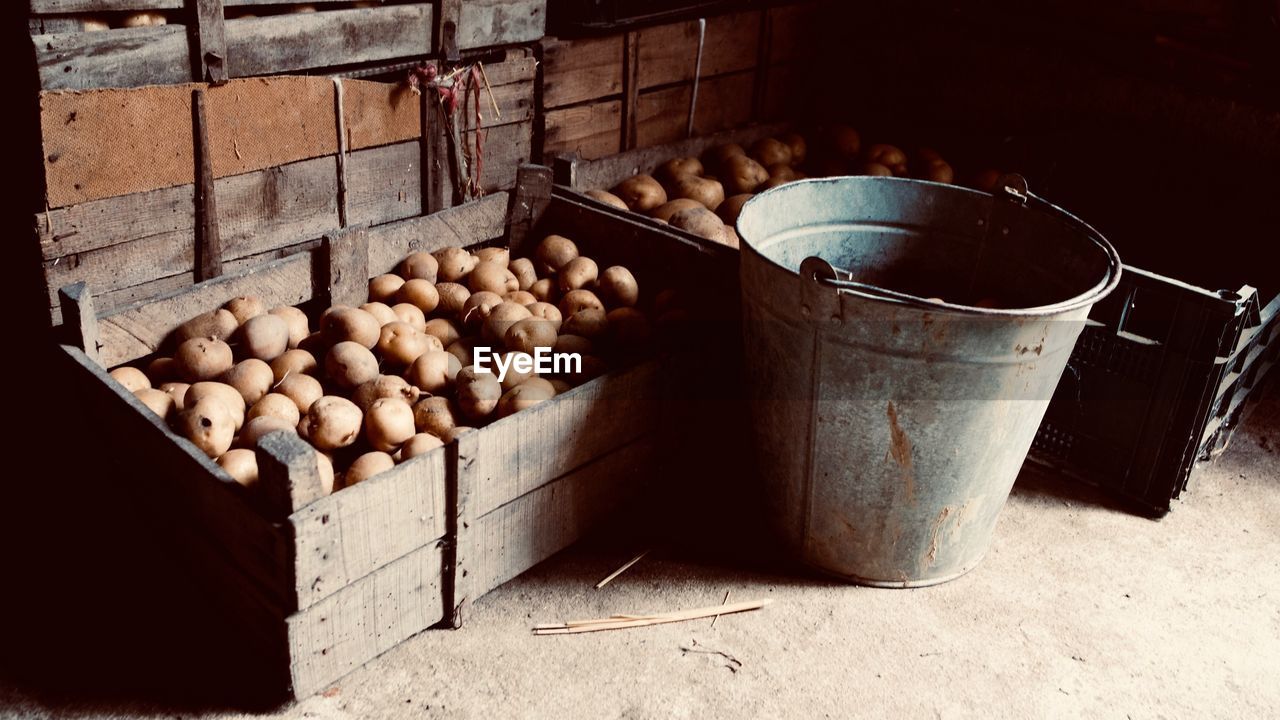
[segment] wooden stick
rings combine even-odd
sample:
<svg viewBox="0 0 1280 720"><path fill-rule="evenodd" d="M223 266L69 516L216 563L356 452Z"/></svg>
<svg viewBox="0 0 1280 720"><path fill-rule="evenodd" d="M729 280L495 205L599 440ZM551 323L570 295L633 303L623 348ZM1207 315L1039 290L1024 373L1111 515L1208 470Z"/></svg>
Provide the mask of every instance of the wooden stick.
<svg viewBox="0 0 1280 720"><path fill-rule="evenodd" d="M714 629L716 622L722 613L717 613L712 619L710 629ZM731 591L726 591L724 598L722 602L722 606L726 604L730 595Z"/></svg>
<svg viewBox="0 0 1280 720"><path fill-rule="evenodd" d="M574 621L558 624L537 624L533 629L534 635L550 635L573 634L618 629L626 629L671 623L756 610L771 604L772 599L757 600L644 616L618 616L602 619Z"/></svg>
<svg viewBox="0 0 1280 720"><path fill-rule="evenodd" d="M482 62L477 62L477 65L480 71L489 98L496 115L496 119L501 119L502 116L494 95Z"/></svg>
<svg viewBox="0 0 1280 720"><path fill-rule="evenodd" d="M342 78L332 78L335 94L335 111L337 138L337 197L339 221L339 226L345 229L348 225L348 205L347 172L346 166L348 151L347 132L345 124L344 87Z"/></svg>
<svg viewBox="0 0 1280 720"><path fill-rule="evenodd" d="M600 589L644 558L651 550L645 550L627 562L600 581L595 585L595 589Z"/></svg>

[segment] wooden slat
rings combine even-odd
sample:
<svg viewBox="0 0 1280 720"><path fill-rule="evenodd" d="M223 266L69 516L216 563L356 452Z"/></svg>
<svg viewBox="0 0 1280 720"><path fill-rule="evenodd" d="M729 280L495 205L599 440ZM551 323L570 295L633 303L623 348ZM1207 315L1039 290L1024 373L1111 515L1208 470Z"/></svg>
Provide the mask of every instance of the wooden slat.
<svg viewBox="0 0 1280 720"><path fill-rule="evenodd" d="M596 98L617 95L622 92L622 35L615 35L610 37L575 40L546 39L543 44L543 101L546 108L555 108Z"/></svg>
<svg viewBox="0 0 1280 720"><path fill-rule="evenodd" d="M644 89L667 84L693 80L698 42L698 22L691 21L647 28L640 31L640 63L639 86ZM708 18L702 61L702 76L705 77L749 69L755 66L761 16L759 12L747 12Z"/></svg>
<svg viewBox="0 0 1280 720"><path fill-rule="evenodd" d="M820 36L815 25L821 20L820 3L810 2L770 8L771 42L769 50L769 64L773 65L781 63L802 60L813 56L817 49L811 39Z"/></svg>
<svg viewBox="0 0 1280 720"><path fill-rule="evenodd" d="M537 241L531 237L534 227L538 224L550 202L554 183L551 169L545 166L533 165L523 165L518 169L516 183L509 198L506 242L512 255L523 255L532 256L531 243Z"/></svg>
<svg viewBox="0 0 1280 720"><path fill-rule="evenodd" d="M686 136L687 122L687 111L690 100L691 90L690 84L649 91L641 94L638 100L636 148L644 148L682 140ZM699 110L707 97L702 96L699 103Z"/></svg>
<svg viewBox="0 0 1280 720"><path fill-rule="evenodd" d="M189 0L189 7L194 4L194 29L190 36L189 47L191 57L192 79L198 82L225 83L228 78L226 65L227 51L225 32L225 15L222 0Z"/></svg>
<svg viewBox="0 0 1280 720"><path fill-rule="evenodd" d="M637 143L638 104L640 69L640 33L632 31L624 34L623 69L623 87L621 111L621 133L619 151L634 149Z"/></svg>
<svg viewBox="0 0 1280 720"><path fill-rule="evenodd" d="M287 618L293 692L299 698L319 692L336 680L418 632L437 623L443 615L441 600L441 546L437 543L420 549L338 592L315 606Z"/></svg>
<svg viewBox="0 0 1280 720"><path fill-rule="evenodd" d="M530 161L533 153L532 142L533 122L501 125L484 130L484 161L480 187L486 192L509 189L514 186L516 174L519 166Z"/></svg>
<svg viewBox="0 0 1280 720"><path fill-rule="evenodd" d="M372 276L389 272L409 253L417 251L432 251L449 246L465 246L503 236L507 207L507 193L499 192L469 203L437 213L387 224L369 229L369 271Z"/></svg>
<svg viewBox="0 0 1280 720"><path fill-rule="evenodd" d="M309 505L289 518L296 544L296 568L298 607L307 608L382 567L444 536L446 529L446 461L449 451L442 447L350 488L344 489Z"/></svg>
<svg viewBox="0 0 1280 720"><path fill-rule="evenodd" d="M698 101L694 119L694 135L705 135L744 125L751 120L753 107L753 91L756 73L749 71L703 79L700 84Z"/></svg>
<svg viewBox="0 0 1280 720"><path fill-rule="evenodd" d="M469 610L470 602L474 599L472 565L475 548L472 538L475 522L473 495L475 483L474 465L478 452L478 439L475 433L464 433L448 446L447 475L447 491L448 505L452 510L448 517L443 579L443 624L456 629L461 626Z"/></svg>
<svg viewBox="0 0 1280 720"><path fill-rule="evenodd" d="M210 138L207 107L207 92L203 87L193 90L192 106L193 110L193 145L197 163L195 172L196 212L196 230L194 256L195 266L195 280L198 282L222 275L223 252L220 234L216 197L216 185L209 142Z"/></svg>
<svg viewBox="0 0 1280 720"><path fill-rule="evenodd" d="M279 305L296 305L314 296L311 253L303 253L233 275L226 275L173 296L117 312L100 320L103 362L109 367L136 359L156 351L171 332L185 320L222 304L235 296L252 295L262 298L269 307Z"/></svg>
<svg viewBox="0 0 1280 720"><path fill-rule="evenodd" d="M259 485L266 509L270 518L284 518L317 501L326 495L320 475L316 449L294 432L282 431L271 433L259 440L256 450L256 459L259 476Z"/></svg>
<svg viewBox="0 0 1280 720"><path fill-rule="evenodd" d="M548 111L545 115L546 129L545 133L544 152L558 152L575 153L583 158L592 159L614 154L618 152L621 127L621 102L616 100L606 101Z"/></svg>
<svg viewBox="0 0 1280 720"><path fill-rule="evenodd" d="M51 260L144 238L151 238L166 245L192 241L194 230L194 189L191 183L170 188L87 202L39 213L33 217L44 260Z"/></svg>
<svg viewBox="0 0 1280 720"><path fill-rule="evenodd" d="M287 72L319 67L354 64L379 60L427 55L431 52L432 12L429 4L413 4L364 9L336 10L323 12L234 19L226 22L229 74L234 77Z"/></svg>
<svg viewBox="0 0 1280 720"><path fill-rule="evenodd" d="M656 428L658 416L658 364L650 362L598 378L566 394L480 429L473 498L477 515L482 515Z"/></svg>
<svg viewBox="0 0 1280 720"><path fill-rule="evenodd" d="M352 228L325 237L322 244L324 260L324 294L323 298L328 306L342 305L354 307L365 303L368 298L368 237L362 228Z"/></svg>
<svg viewBox="0 0 1280 720"><path fill-rule="evenodd" d="M421 214L422 210L421 173L420 169L421 155L419 143L411 141L357 151L347 158L348 206L348 225L380 224Z"/></svg>
<svg viewBox="0 0 1280 720"><path fill-rule="evenodd" d="M651 436L645 436L571 473L478 517L473 531L471 577L473 597L477 598L553 555L579 539L621 507L629 496L636 494L652 476L657 449Z"/></svg>
<svg viewBox="0 0 1280 720"><path fill-rule="evenodd" d="M77 32L32 36L39 68L41 88L46 90L115 87L134 87L184 83L191 78L186 29L179 25L117 29L100 32Z"/></svg>
<svg viewBox="0 0 1280 720"><path fill-rule="evenodd" d="M60 289L58 293L62 314L67 320L66 324L70 342L82 350L88 359L100 365L100 347L97 312L92 293L88 290L82 281Z"/></svg>
<svg viewBox="0 0 1280 720"><path fill-rule="evenodd" d="M456 38L457 47L461 50L482 47L530 42L540 39L545 31L546 0L467 0L462 3Z"/></svg>

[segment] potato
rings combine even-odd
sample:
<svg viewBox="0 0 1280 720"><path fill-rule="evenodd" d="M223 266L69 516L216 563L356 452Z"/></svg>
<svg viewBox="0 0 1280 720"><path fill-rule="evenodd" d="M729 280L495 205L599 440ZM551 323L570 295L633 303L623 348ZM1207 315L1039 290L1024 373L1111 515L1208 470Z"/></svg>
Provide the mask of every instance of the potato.
<svg viewBox="0 0 1280 720"><path fill-rule="evenodd" d="M726 224L723 229L723 234L722 239L717 242L736 249L740 249L740 238L734 227Z"/></svg>
<svg viewBox="0 0 1280 720"><path fill-rule="evenodd" d="M425 314L423 311L414 305L407 303L399 303L391 308L399 321L404 322L421 332L425 330L427 322Z"/></svg>
<svg viewBox="0 0 1280 720"><path fill-rule="evenodd" d="M180 344L188 340L196 338L207 338L219 340L225 340L230 338L239 326L239 322L231 312L225 309L221 309L195 316L181 325L175 332L175 339Z"/></svg>
<svg viewBox="0 0 1280 720"><path fill-rule="evenodd" d="M239 328L239 346L242 356L267 361L273 360L287 350L290 337L288 324L282 317L270 314L262 314L249 319Z"/></svg>
<svg viewBox="0 0 1280 720"><path fill-rule="evenodd" d="M452 355L459 360L461 367L465 367L474 364L474 350L480 340L475 337L464 337L453 343L446 348L446 352Z"/></svg>
<svg viewBox="0 0 1280 720"><path fill-rule="evenodd" d="M400 463L429 452L444 445L443 441L437 436L426 433L417 433L402 445L399 455Z"/></svg>
<svg viewBox="0 0 1280 720"><path fill-rule="evenodd" d="M510 261L508 268L517 279L519 290L527 291L537 280L537 274L534 266L532 260L525 258L517 258Z"/></svg>
<svg viewBox="0 0 1280 720"><path fill-rule="evenodd" d="M233 429L238 432L244 424L246 411L246 406L243 397L237 389L223 382L203 381L190 385L184 397L183 408L192 408L200 401L207 398L213 398L226 405L233 421Z"/></svg>
<svg viewBox="0 0 1280 720"><path fill-rule="evenodd" d="M230 299L222 306L235 317L238 325L242 325L250 319L264 314L268 311L262 300L255 296L243 296Z"/></svg>
<svg viewBox="0 0 1280 720"><path fill-rule="evenodd" d="M350 390L365 382L375 379L379 374L379 364L372 352L362 344L350 341L344 341L331 348L325 359L325 369L328 376L335 384L344 389Z"/></svg>
<svg viewBox="0 0 1280 720"><path fill-rule="evenodd" d="M496 263L488 261L479 261L466 280L471 293L487 291L502 295L519 289L519 282L513 273L504 267Z"/></svg>
<svg viewBox="0 0 1280 720"><path fill-rule="evenodd" d="M316 359L310 352L299 349L288 350L275 359L271 361L270 366L274 383L278 383L291 374L314 374L318 367Z"/></svg>
<svg viewBox="0 0 1280 720"><path fill-rule="evenodd" d="M474 256L481 262L490 262L496 264L504 269L508 268L510 260L510 252L507 248L489 247L475 251Z"/></svg>
<svg viewBox="0 0 1280 720"><path fill-rule="evenodd" d="M309 335L299 344L297 349L303 350L309 353L314 357L318 358L323 357L331 346L318 331Z"/></svg>
<svg viewBox="0 0 1280 720"><path fill-rule="evenodd" d="M274 392L284 395L293 401L301 414L306 415L314 402L323 396L323 387L317 378L307 375L298 375L294 374L283 378L273 389Z"/></svg>
<svg viewBox="0 0 1280 720"><path fill-rule="evenodd" d="M604 304L591 290L579 289L565 294L558 306L562 318L566 318L583 309L604 309Z"/></svg>
<svg viewBox="0 0 1280 720"><path fill-rule="evenodd" d="M793 179L789 179L783 176L778 176L772 175L764 183L757 188L757 193L762 193L773 188L781 186L793 181Z"/></svg>
<svg viewBox="0 0 1280 720"><path fill-rule="evenodd" d="M562 394L572 389L571 385L563 380L558 378L551 378L548 380L555 391L556 395Z"/></svg>
<svg viewBox="0 0 1280 720"><path fill-rule="evenodd" d="M759 139L751 145L750 155L762 165L766 167L777 164L789 165L793 162L793 158L790 146L774 138L768 137Z"/></svg>
<svg viewBox="0 0 1280 720"><path fill-rule="evenodd" d="M373 380L363 383L354 390L350 399L360 408L362 412L367 412L376 400L384 398L396 398L411 404L417 401L421 392L402 377L393 375L380 375Z"/></svg>
<svg viewBox="0 0 1280 720"><path fill-rule="evenodd" d="M719 242L722 241L724 224L716 214L702 207L683 210L673 215L670 221L671 225L701 237Z"/></svg>
<svg viewBox="0 0 1280 720"><path fill-rule="evenodd" d="M301 413L297 405L289 396L280 393L272 392L264 396L250 407L246 416L246 422L251 422L258 417L272 417L286 422L292 427L296 427L301 419Z"/></svg>
<svg viewBox="0 0 1280 720"><path fill-rule="evenodd" d="M373 402L364 418L365 434L370 446L377 450L390 453L394 451L416 433L412 408L407 402L398 398L379 398Z"/></svg>
<svg viewBox="0 0 1280 720"><path fill-rule="evenodd" d="M704 207L699 201L689 198L680 197L667 202L650 211L649 217L666 222L674 213L684 209L699 207Z"/></svg>
<svg viewBox="0 0 1280 720"><path fill-rule="evenodd" d="M528 290L539 302L553 302L558 296L558 292L556 284L551 278L545 278L535 282Z"/></svg>
<svg viewBox="0 0 1280 720"><path fill-rule="evenodd" d="M932 161L929 161L917 176L920 179L936 182L950 184L954 183L954 171L951 165L940 159Z"/></svg>
<svg viewBox="0 0 1280 720"><path fill-rule="evenodd" d="M390 454L380 451L373 451L361 455L351 465L343 476L343 487L351 487L370 478L394 468L395 464L394 460Z"/></svg>
<svg viewBox="0 0 1280 720"><path fill-rule="evenodd" d="M493 308L505 301L498 294L488 291L480 291L471 295L463 306L461 317L463 326L473 332L480 330L483 326Z"/></svg>
<svg viewBox="0 0 1280 720"><path fill-rule="evenodd" d="M596 292L606 307L634 307L639 300L639 291L638 284L633 274L626 268L622 266L611 266L602 273L596 283Z"/></svg>
<svg viewBox="0 0 1280 720"><path fill-rule="evenodd" d="M563 333L594 339L602 336L608 331L608 324L605 310L596 308L585 308L569 315L565 320L561 328Z"/></svg>
<svg viewBox="0 0 1280 720"><path fill-rule="evenodd" d="M509 350L533 355L538 347L552 348L556 340L559 323L530 317L520 320L509 326L503 337L503 346Z"/></svg>
<svg viewBox="0 0 1280 720"><path fill-rule="evenodd" d="M988 169L979 172L973 177L969 185L973 188L984 192L994 193L1004 173L996 169Z"/></svg>
<svg viewBox="0 0 1280 720"><path fill-rule="evenodd" d="M592 354L594 350L594 343L588 338L576 335L568 334L560 334L553 347L553 352L558 353L585 355Z"/></svg>
<svg viewBox="0 0 1280 720"><path fill-rule="evenodd" d="M791 165L798 166L803 164L807 156L807 144L805 138L797 132L789 132L783 134L778 137L779 140L787 145L791 152Z"/></svg>
<svg viewBox="0 0 1280 720"><path fill-rule="evenodd" d="M284 431L297 434L296 423L289 423L285 420L277 417L267 416L261 416L248 421L239 435L237 442L240 447L252 449L256 449L260 440L268 434L279 431Z"/></svg>
<svg viewBox="0 0 1280 720"><path fill-rule="evenodd" d="M145 373L135 367L123 366L115 369L110 372L110 376L123 386L131 393L135 393L139 390L152 387L151 382Z"/></svg>
<svg viewBox="0 0 1280 720"><path fill-rule="evenodd" d="M531 313L525 306L509 301L504 301L491 308L482 328L481 338L491 344L500 343L505 336L508 329L517 322L531 317Z"/></svg>
<svg viewBox="0 0 1280 720"><path fill-rule="evenodd" d="M405 278L395 274L382 274L370 280L368 286L368 297L370 301L384 303L393 298L405 282Z"/></svg>
<svg viewBox="0 0 1280 720"><path fill-rule="evenodd" d="M175 358L181 378L189 382L196 382L213 379L221 375L231 368L234 363L232 350L226 342L210 338L193 338L180 344L175 353Z"/></svg>
<svg viewBox="0 0 1280 720"><path fill-rule="evenodd" d="M726 159L721 177L726 193L736 194L754 192L756 188L767 180L769 176L764 166L749 157L743 156L734 156Z"/></svg>
<svg viewBox="0 0 1280 720"><path fill-rule="evenodd" d="M651 176L644 174L639 174L622 181L619 185L612 189L612 193L624 201L631 211L645 213L668 201L667 193L660 183Z"/></svg>
<svg viewBox="0 0 1280 720"><path fill-rule="evenodd" d="M422 332L427 335L434 337L440 341L442 348L451 344L461 337L461 333L458 327L453 321L443 318L435 318L427 322Z"/></svg>
<svg viewBox="0 0 1280 720"><path fill-rule="evenodd" d="M359 436L364 414L353 402L342 397L326 395L315 401L307 413L308 439L320 450L331 450L352 445Z"/></svg>
<svg viewBox="0 0 1280 720"><path fill-rule="evenodd" d="M439 297L439 303L436 309L436 314L443 317L461 320L464 308L471 295L471 291L466 286L456 283L438 283L436 287Z"/></svg>
<svg viewBox="0 0 1280 720"><path fill-rule="evenodd" d="M174 409L174 398L168 393L159 389L147 387L137 389L133 393L141 403L162 419L167 419Z"/></svg>
<svg viewBox="0 0 1280 720"><path fill-rule="evenodd" d="M622 210L629 210L629 208L623 200L612 193L602 190L593 190L584 191L586 195L598 201Z"/></svg>
<svg viewBox="0 0 1280 720"><path fill-rule="evenodd" d="M752 193L742 193L727 198L717 209L717 214L725 224L734 226L744 204L754 196Z"/></svg>
<svg viewBox="0 0 1280 720"><path fill-rule="evenodd" d="M550 383L539 378L533 378L523 383L516 385L505 392L500 399L497 408L497 414L500 419L552 398L555 394L555 389Z"/></svg>
<svg viewBox="0 0 1280 720"><path fill-rule="evenodd" d="M217 463L235 482L244 487L252 487L257 484L259 477L256 454L253 450L241 448L230 450L217 458Z"/></svg>
<svg viewBox="0 0 1280 720"><path fill-rule="evenodd" d="M381 332L381 323L370 313L356 308L342 307L323 315L320 321L320 331L325 341L332 347L344 342L352 342L369 349L373 348L378 342Z"/></svg>
<svg viewBox="0 0 1280 720"><path fill-rule="evenodd" d="M254 404L270 391L276 380L271 366L261 359L249 358L235 365L222 376L222 381L236 389L244 400L246 406Z"/></svg>
<svg viewBox="0 0 1280 720"><path fill-rule="evenodd" d="M380 324L384 326L389 323L397 321L400 319L388 304L381 302L370 302L362 305L358 308L373 316Z"/></svg>
<svg viewBox="0 0 1280 720"><path fill-rule="evenodd" d="M689 176L695 177L704 175L705 171L703 164L697 158L689 157L677 157L669 160L661 164L655 171L655 176L666 187L673 185L681 178Z"/></svg>
<svg viewBox="0 0 1280 720"><path fill-rule="evenodd" d="M857 174L863 175L891 177L894 175L893 170L889 167L879 163L872 162L861 165Z"/></svg>
<svg viewBox="0 0 1280 720"><path fill-rule="evenodd" d="M458 407L464 417L470 420L479 421L486 419L494 412L502 394L502 387L498 380L497 375L490 372L479 372L475 366L468 366L461 369L456 378L456 390Z"/></svg>
<svg viewBox="0 0 1280 720"><path fill-rule="evenodd" d="M765 183L777 181L779 184L793 181L799 178L799 174L789 165L781 164L767 165L767 170L771 178Z"/></svg>
<svg viewBox="0 0 1280 720"><path fill-rule="evenodd" d="M446 392L462 368L459 358L449 352L441 351L429 351L418 358L406 369L404 377L411 385L424 392L434 395L442 394Z"/></svg>
<svg viewBox="0 0 1280 720"><path fill-rule="evenodd" d="M325 495L331 494L334 490L335 482L335 473L332 460L326 453L318 451L315 452L320 480L321 487Z"/></svg>
<svg viewBox="0 0 1280 720"><path fill-rule="evenodd" d="M845 125L835 125L830 130L832 148L839 157L848 160L853 160L857 158L861 149L861 138L859 133L852 128Z"/></svg>
<svg viewBox="0 0 1280 720"><path fill-rule="evenodd" d="M440 295L436 285L425 279L412 279L405 282L403 286L397 291L395 299L399 302L410 304L420 309L424 314L430 314L436 309L440 302Z"/></svg>
<svg viewBox="0 0 1280 720"><path fill-rule="evenodd" d="M300 344L310 333L309 321L306 315L301 309L290 306L280 306L269 310L270 314L279 317L285 321L288 327L288 349L297 348Z"/></svg>
<svg viewBox="0 0 1280 720"><path fill-rule="evenodd" d="M406 367L424 353L433 349L443 350L439 339L418 331L408 324L397 321L383 326L378 343L376 347L382 358L391 365L399 367Z"/></svg>
<svg viewBox="0 0 1280 720"><path fill-rule="evenodd" d="M190 386L188 383L178 382L163 383L159 389L168 394L173 400L175 411L180 412L185 409L185 399L186 393Z"/></svg>
<svg viewBox="0 0 1280 720"><path fill-rule="evenodd" d="M877 163L888 168L897 176L905 176L907 172L907 156L902 150L894 146L886 144L872 144L865 152L864 157L865 163Z"/></svg>
<svg viewBox="0 0 1280 720"><path fill-rule="evenodd" d="M413 407L415 424L418 431L428 433L440 437L456 426L456 415L454 402L447 398L436 396L420 399Z"/></svg>
<svg viewBox="0 0 1280 720"><path fill-rule="evenodd" d="M449 247L436 251L433 255L438 263L437 282L457 282L463 279L472 269L478 260L465 250L455 247Z"/></svg>
<svg viewBox="0 0 1280 720"><path fill-rule="evenodd" d="M525 358L512 352L506 352L500 354L502 364L507 367L505 374L500 379L500 385L504 392L536 376L536 372L531 358ZM499 360L496 358L487 366L496 372L496 368ZM519 364L521 369L517 369L517 360Z"/></svg>
<svg viewBox="0 0 1280 720"><path fill-rule="evenodd" d="M714 211L725 199L725 189L719 181L712 179L693 176L686 176L677 180L672 189L675 196L694 200L707 209ZM670 215L665 218L669 220Z"/></svg>
<svg viewBox="0 0 1280 720"><path fill-rule="evenodd" d="M532 318L547 321L557 333L564 317L556 306L546 302L537 302L528 306Z"/></svg>
<svg viewBox="0 0 1280 720"><path fill-rule="evenodd" d="M711 148L703 154L703 161L708 170L719 172L730 159L734 157L747 155L745 151L740 145L734 143L728 143Z"/></svg>
<svg viewBox="0 0 1280 720"><path fill-rule="evenodd" d="M648 319L642 312L630 307L621 307L609 311L606 317L609 339L613 346L625 351L633 351L646 346L651 342L653 333L652 326Z"/></svg>
<svg viewBox="0 0 1280 720"><path fill-rule="evenodd" d="M166 382L170 382L179 380L177 361L170 357L156 357L148 364L145 374L151 386L155 386Z"/></svg>
<svg viewBox="0 0 1280 720"><path fill-rule="evenodd" d="M581 256L574 259L561 268L558 274L558 288L563 293L586 287L594 283L598 276L599 269L595 261L585 256Z"/></svg>
<svg viewBox="0 0 1280 720"><path fill-rule="evenodd" d="M543 239L535 250L535 259L540 270L544 273L556 272L571 261L579 256L578 248L573 241L563 236L552 234Z"/></svg>
<svg viewBox="0 0 1280 720"><path fill-rule="evenodd" d="M435 256L425 252L414 252L405 257L398 266L397 271L400 276L406 280L413 279L423 279L433 283L437 282L439 263Z"/></svg>
<svg viewBox="0 0 1280 720"><path fill-rule="evenodd" d="M216 397L208 396L190 404L187 410L180 414L177 423L177 430L210 458L217 458L229 450L234 439L236 428L231 412L226 403Z"/></svg>
<svg viewBox="0 0 1280 720"><path fill-rule="evenodd" d="M508 293L503 296L504 301L516 303L527 307L538 302L537 298L530 292L518 290L514 292Z"/></svg>

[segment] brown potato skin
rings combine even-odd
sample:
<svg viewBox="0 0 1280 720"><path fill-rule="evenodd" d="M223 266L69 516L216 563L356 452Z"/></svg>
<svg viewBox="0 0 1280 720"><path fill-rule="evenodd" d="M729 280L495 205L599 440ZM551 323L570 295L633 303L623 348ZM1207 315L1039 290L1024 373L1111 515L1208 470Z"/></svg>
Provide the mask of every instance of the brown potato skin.
<svg viewBox="0 0 1280 720"><path fill-rule="evenodd" d="M764 166L749 157L743 156L735 156L730 158L725 162L724 171L721 178L726 192L733 194L749 193L754 191L768 179L769 175Z"/></svg>
<svg viewBox="0 0 1280 720"><path fill-rule="evenodd" d="M585 191L585 195L603 203L622 210L630 210L628 206L622 199L610 192L603 190L594 189Z"/></svg>
<svg viewBox="0 0 1280 720"><path fill-rule="evenodd" d="M667 192L657 180L647 174L639 174L623 181L611 191L625 202L632 211L645 213L668 201Z"/></svg>
<svg viewBox="0 0 1280 720"><path fill-rule="evenodd" d="M693 199L708 209L713 211L725 200L725 193L723 185L716 180L694 176L685 176L676 181L673 187L673 193L676 197Z"/></svg>
<svg viewBox="0 0 1280 720"><path fill-rule="evenodd" d="M717 209L717 214L726 225L734 225L741 211L743 205L755 195L752 193L742 193L727 198Z"/></svg>

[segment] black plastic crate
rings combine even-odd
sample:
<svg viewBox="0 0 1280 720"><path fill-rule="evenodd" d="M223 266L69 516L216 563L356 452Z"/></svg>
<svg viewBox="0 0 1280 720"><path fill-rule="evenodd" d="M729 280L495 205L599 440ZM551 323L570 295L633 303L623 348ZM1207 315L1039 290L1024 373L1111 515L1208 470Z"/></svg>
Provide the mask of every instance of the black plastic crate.
<svg viewBox="0 0 1280 720"><path fill-rule="evenodd" d="M1031 459L1113 492L1146 514L1162 517L1185 489L1196 461L1209 459L1225 448L1247 409L1245 405L1279 355L1280 295L1263 306L1254 287L1212 292L1135 268L1125 267L1119 287L1092 311L1032 446Z"/></svg>

